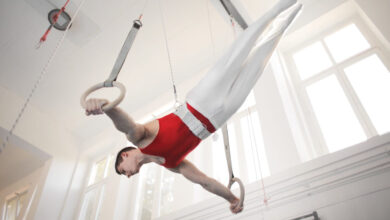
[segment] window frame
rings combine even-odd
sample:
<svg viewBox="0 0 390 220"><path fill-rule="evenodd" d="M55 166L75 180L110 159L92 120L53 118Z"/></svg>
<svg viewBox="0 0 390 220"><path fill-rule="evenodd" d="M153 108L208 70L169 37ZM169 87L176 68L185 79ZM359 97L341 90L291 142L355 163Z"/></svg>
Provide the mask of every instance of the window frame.
<svg viewBox="0 0 390 220"><path fill-rule="evenodd" d="M266 178L271 175L270 166L264 143L258 143L253 136L254 128L254 119L252 118L252 114L258 114L259 124L261 129L261 123L259 113L257 107L257 101L254 93L250 92L253 97L255 102L247 106L241 108L227 121L229 133L230 134L229 126L234 127L237 145L244 145L244 140L245 136L243 133L241 119L247 120L249 127L247 129L251 130L250 136L250 140L251 146L245 146L251 148L248 150L252 151L252 157L247 159L247 154L245 148L241 147L236 147L237 155L234 155L232 149L231 152L232 162L234 163L233 168L235 175L239 176L243 180L247 180L247 182L254 182L259 180L262 178ZM262 161L260 157L261 151L264 151L265 155L263 155L265 158L267 163L267 167L262 167ZM255 164L254 173L248 173L248 163L252 163ZM228 179L218 179L224 183L228 181ZM217 135L222 139L222 134L221 132ZM255 149L257 147L263 147L263 150ZM255 176L254 180L251 180L250 176ZM246 160L240 160L243 156ZM212 146L215 147L219 147L223 148L223 146ZM212 145L216 144L214 140ZM216 157L220 157L220 155L216 155ZM234 161L238 161L237 165ZM226 163L226 158L224 158L225 163ZM249 159L252 162L248 162ZM225 172L228 172L227 168ZM235 184L233 187L237 187ZM243 106L246 104L244 102ZM263 137L262 132L261 135ZM259 167L255 166L259 165ZM263 174L266 173L267 175Z"/></svg>
<svg viewBox="0 0 390 220"><path fill-rule="evenodd" d="M90 166L88 166L88 177L85 181L84 187L83 189L81 201L79 207L80 207L78 212L77 219L80 219L82 212L83 214L86 196L88 193L94 190L98 189L99 191L97 195L98 201L97 203L94 203L94 212L92 215L93 219L97 219L99 215L100 209L103 201L102 201L104 194L105 188L107 185L109 181L109 177L112 176L112 172L109 172L109 166L111 162L114 158L113 159L114 155L110 153L110 154L98 157L90 162ZM91 184L89 182L95 165L105 159L107 160L104 173L105 173L105 177L104 177L100 180Z"/></svg>
<svg viewBox="0 0 390 220"><path fill-rule="evenodd" d="M6 220L7 218L8 210L7 205L9 201L16 198L17 199L16 204L16 219L18 219L20 215L20 214L24 213L25 215L25 210L26 210L32 198L29 198L29 195L31 195L30 190L31 189L28 185L17 190L12 193L7 195L5 198L4 206L1 220ZM20 201L21 195L25 195L26 197L26 204L24 204L24 209L20 209ZM19 208L19 212L18 210Z"/></svg>
<svg viewBox="0 0 390 220"><path fill-rule="evenodd" d="M343 69L350 65L366 58L374 54L376 54L385 66L389 69L390 66L387 53L381 48L386 48L384 44L380 42L378 38L358 14L355 14L334 23L318 33L312 36L308 36L306 40L302 40L294 46L290 46L287 50L281 51L280 55L284 62L287 76L286 79L290 85L296 96L297 110L304 116L299 119L304 126L310 129L302 131L306 136L310 137L309 151L314 152L313 158L329 153L329 150L307 93L306 90L307 86L319 81L324 78L333 75L336 77L346 96L362 128L368 139L378 135L378 133L354 90L347 77ZM370 48L351 57L338 63L330 56L332 66L314 75L303 80L301 79L293 59L293 54L306 47L316 42L321 42L328 55L330 52L324 41L324 38L354 23L361 33L371 46Z"/></svg>

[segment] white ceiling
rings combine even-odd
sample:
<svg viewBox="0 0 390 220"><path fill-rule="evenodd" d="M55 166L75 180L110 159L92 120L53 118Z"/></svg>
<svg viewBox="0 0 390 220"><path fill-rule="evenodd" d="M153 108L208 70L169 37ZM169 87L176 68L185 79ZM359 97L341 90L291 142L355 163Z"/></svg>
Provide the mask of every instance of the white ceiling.
<svg viewBox="0 0 390 220"><path fill-rule="evenodd" d="M233 37L232 30L222 7L217 0L116 0L112 1L94 0L86 0L61 46L42 79L31 101L32 105L61 123L77 137L84 139L92 136L105 129L102 120L90 120L86 118L79 104L79 97L89 86L103 81L109 76L111 69L135 18L139 16L141 10L145 7L142 27L118 78L127 88L127 96L121 106L131 113L162 93L171 90L170 70L163 31L162 14L165 23L168 45L176 83L189 79L209 65L212 60L227 46ZM64 32L52 29L45 43L37 50L35 46L48 26L47 11L64 4L65 0L8 0L0 2L0 65L2 69L0 76L0 85L21 97L26 99L38 77L43 70ZM66 11L72 16L82 0L71 1ZM117 94L113 89L104 92L108 98L112 98ZM245 4L238 3L242 9ZM248 18L250 14L243 13ZM15 109L15 113L21 109Z"/></svg>
<svg viewBox="0 0 390 220"><path fill-rule="evenodd" d="M214 61L230 44L235 36L226 13L218 0L115 0L111 1L95 0L71 0L66 10L73 17L80 3L84 2L67 35L46 71L44 70L64 32L52 29L46 41L38 50L34 48L48 26L47 14L51 9L62 6L67 0L0 0L0 86L26 100L30 92L41 73L45 72L30 104L52 119L56 120L81 141L89 139L112 126L110 120L97 120L93 117L86 117L79 103L79 97L90 86L103 81L108 77L124 41L132 25L132 21L138 17L143 9L143 26L139 32L118 78L127 87L127 94L120 106L130 113L135 112L164 93L172 91L169 63L164 35L165 28L175 82L179 83L194 78ZM277 0L232 0L248 23L257 18ZM117 94L116 89L106 89L93 94L93 96L113 99ZM20 109L14 109L14 115L9 117L16 117ZM331 0L336 3L344 0Z"/></svg>

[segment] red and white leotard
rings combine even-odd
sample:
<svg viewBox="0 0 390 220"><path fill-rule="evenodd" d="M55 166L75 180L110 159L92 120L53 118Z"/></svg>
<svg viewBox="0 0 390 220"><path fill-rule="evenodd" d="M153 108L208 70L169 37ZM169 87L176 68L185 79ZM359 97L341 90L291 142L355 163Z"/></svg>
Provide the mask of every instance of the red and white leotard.
<svg viewBox="0 0 390 220"><path fill-rule="evenodd" d="M182 160L201 142L201 139L194 135L184 122L179 117L173 113L170 114L158 119L159 125L159 130L157 135L151 144L143 148L140 148L141 152L146 154L163 157L165 158L165 163L161 165L168 168L173 168L179 165ZM200 113L187 103L187 108L207 129L211 133L215 131L214 127L207 118Z"/></svg>

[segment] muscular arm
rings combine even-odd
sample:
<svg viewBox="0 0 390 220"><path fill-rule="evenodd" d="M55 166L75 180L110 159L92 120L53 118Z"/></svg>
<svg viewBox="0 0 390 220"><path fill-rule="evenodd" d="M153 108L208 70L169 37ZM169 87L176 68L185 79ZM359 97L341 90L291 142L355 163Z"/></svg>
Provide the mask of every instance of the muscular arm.
<svg viewBox="0 0 390 220"><path fill-rule="evenodd" d="M214 179L207 176L202 172L195 167L192 163L187 160L183 160L179 165L179 166L175 168L170 170L174 172L180 173L189 180L194 183L200 184L203 188L210 192L215 194L227 200L231 204L230 209L233 213L237 213L242 211L244 208L239 206L239 199L226 187Z"/></svg>
<svg viewBox="0 0 390 220"><path fill-rule="evenodd" d="M238 200L236 196L225 186L223 185L219 182L214 179L207 176L202 172L195 167L191 162L187 160L183 160L178 167L170 171L178 172L181 173L184 177L191 181L191 182L199 184L205 189L210 192L215 194L225 199L230 203L234 203Z"/></svg>
<svg viewBox="0 0 390 220"><path fill-rule="evenodd" d="M144 137L145 133L145 127L141 124L136 123L129 115L119 108L117 107L116 107L112 109L105 112L108 117L112 120L116 128L120 131L126 134L128 139L133 143L135 144L141 140Z"/></svg>
<svg viewBox="0 0 390 220"><path fill-rule="evenodd" d="M116 128L120 131L126 134L128 139L134 144L137 144L145 135L145 129L144 125L138 124L126 113L118 107L116 107L104 112L113 122ZM102 99L89 99L86 103L86 111L87 115L96 115L103 114L101 107L109 101Z"/></svg>

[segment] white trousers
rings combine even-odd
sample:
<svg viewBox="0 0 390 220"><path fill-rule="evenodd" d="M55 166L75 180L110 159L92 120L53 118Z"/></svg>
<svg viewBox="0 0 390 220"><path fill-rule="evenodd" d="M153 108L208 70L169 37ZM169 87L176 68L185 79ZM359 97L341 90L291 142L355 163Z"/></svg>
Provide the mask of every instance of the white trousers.
<svg viewBox="0 0 390 220"><path fill-rule="evenodd" d="M261 75L267 63L284 32L298 13L302 6L298 5L288 12L285 18L273 33L258 46L255 46L257 40L264 31L275 18L288 8L295 4L297 0L281 0L275 6L241 33L228 50L206 74L204 78L187 94L186 101L198 111L208 118L215 128L217 129L224 125L231 116L239 109Z"/></svg>

